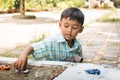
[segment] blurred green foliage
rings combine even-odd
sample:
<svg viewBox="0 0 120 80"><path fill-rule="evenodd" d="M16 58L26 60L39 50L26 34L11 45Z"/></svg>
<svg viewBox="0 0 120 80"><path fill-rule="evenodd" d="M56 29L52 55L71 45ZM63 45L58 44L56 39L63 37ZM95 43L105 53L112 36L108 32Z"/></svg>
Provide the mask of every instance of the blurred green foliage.
<svg viewBox="0 0 120 80"><path fill-rule="evenodd" d="M25 8L28 9L44 10L46 10L56 7L62 8L73 7L84 7L85 3L86 0L25 0ZM5 10L11 8L19 9L20 7L20 0L0 0L0 10Z"/></svg>
<svg viewBox="0 0 120 80"><path fill-rule="evenodd" d="M16 10L19 10L20 8L20 0L14 0L14 4L13 8L14 6Z"/></svg>
<svg viewBox="0 0 120 80"><path fill-rule="evenodd" d="M85 5L85 0L64 0L64 1L57 3L57 6L61 8L76 7L84 7Z"/></svg>
<svg viewBox="0 0 120 80"><path fill-rule="evenodd" d="M120 0L112 0L110 1L116 2L120 2Z"/></svg>
<svg viewBox="0 0 120 80"><path fill-rule="evenodd" d="M8 5L9 1L8 3L8 0L0 0L0 10L8 9L9 6Z"/></svg>

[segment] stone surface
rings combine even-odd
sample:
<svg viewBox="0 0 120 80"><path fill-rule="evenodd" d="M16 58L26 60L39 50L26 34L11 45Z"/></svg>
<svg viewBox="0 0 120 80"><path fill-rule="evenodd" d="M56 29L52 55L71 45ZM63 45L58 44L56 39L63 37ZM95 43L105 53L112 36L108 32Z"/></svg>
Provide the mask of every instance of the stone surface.
<svg viewBox="0 0 120 80"><path fill-rule="evenodd" d="M80 64L73 66L67 68L64 72L54 79L55 80L120 80L120 75L119 77L120 71L119 70L110 68L105 68L99 65L91 64L87 63L89 64ZM90 69L99 69L101 71L100 75L89 74L84 71Z"/></svg>

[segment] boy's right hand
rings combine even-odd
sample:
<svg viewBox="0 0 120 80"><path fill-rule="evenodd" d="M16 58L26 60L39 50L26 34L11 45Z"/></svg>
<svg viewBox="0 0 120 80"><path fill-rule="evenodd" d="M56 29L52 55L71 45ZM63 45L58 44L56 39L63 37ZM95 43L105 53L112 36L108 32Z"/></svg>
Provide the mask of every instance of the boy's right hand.
<svg viewBox="0 0 120 80"><path fill-rule="evenodd" d="M22 71L26 69L27 62L27 58L20 57L14 62L14 66L17 70Z"/></svg>
<svg viewBox="0 0 120 80"><path fill-rule="evenodd" d="M18 59L14 62L14 66L17 70L22 71L26 70L27 60L28 60L28 56L34 52L32 51L34 51L32 46L30 44L29 46L25 48L25 49Z"/></svg>

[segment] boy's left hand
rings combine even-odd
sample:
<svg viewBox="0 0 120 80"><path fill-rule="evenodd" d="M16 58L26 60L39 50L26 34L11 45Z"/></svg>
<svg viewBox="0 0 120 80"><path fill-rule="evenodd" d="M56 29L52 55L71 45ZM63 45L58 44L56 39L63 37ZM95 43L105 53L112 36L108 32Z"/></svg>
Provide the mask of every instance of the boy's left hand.
<svg viewBox="0 0 120 80"><path fill-rule="evenodd" d="M83 58L78 55L74 55L75 62L80 63L83 61Z"/></svg>

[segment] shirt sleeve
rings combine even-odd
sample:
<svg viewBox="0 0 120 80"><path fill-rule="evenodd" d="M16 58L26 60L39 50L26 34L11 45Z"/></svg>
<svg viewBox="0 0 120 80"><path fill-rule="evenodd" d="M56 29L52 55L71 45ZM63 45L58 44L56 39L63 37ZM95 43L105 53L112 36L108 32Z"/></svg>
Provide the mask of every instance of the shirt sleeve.
<svg viewBox="0 0 120 80"><path fill-rule="evenodd" d="M82 45L79 50L80 50L79 53L80 51L79 56L83 58L83 56Z"/></svg>
<svg viewBox="0 0 120 80"><path fill-rule="evenodd" d="M41 59L46 57L48 52L47 51L47 47L44 39L43 41L39 41L41 42L31 44L31 46L32 46L34 51L33 56L35 59Z"/></svg>
<svg viewBox="0 0 120 80"><path fill-rule="evenodd" d="M83 54L82 47L81 43L79 41L79 50L78 48L79 52L79 56L83 58Z"/></svg>

